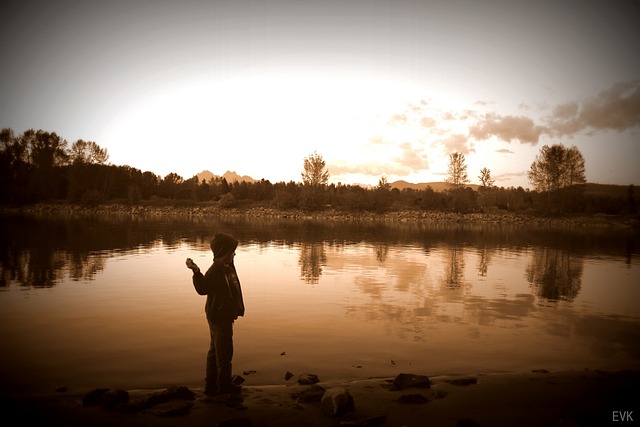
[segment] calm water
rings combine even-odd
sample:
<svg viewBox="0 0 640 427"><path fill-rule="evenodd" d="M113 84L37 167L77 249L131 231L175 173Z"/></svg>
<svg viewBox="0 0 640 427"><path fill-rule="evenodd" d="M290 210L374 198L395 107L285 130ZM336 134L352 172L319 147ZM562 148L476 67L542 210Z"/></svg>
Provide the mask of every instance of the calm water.
<svg viewBox="0 0 640 427"><path fill-rule="evenodd" d="M391 376L403 371L430 375L544 369L640 369L640 240L638 233L603 230L554 230L530 227L426 224L390 225L353 222L318 222L297 220L136 218L124 217L72 219L68 218L3 217L0 227L3 246L0 258L0 389L49 391L60 384L72 388L165 386L172 383L201 387L209 335L204 313L204 298L196 294L184 261L189 256L205 270L212 261L208 242L216 230L231 233L241 241L235 259L245 296L247 315L236 322L234 372L254 370L258 373L245 376L248 384L285 384L285 372L314 372L323 379Z"/></svg>

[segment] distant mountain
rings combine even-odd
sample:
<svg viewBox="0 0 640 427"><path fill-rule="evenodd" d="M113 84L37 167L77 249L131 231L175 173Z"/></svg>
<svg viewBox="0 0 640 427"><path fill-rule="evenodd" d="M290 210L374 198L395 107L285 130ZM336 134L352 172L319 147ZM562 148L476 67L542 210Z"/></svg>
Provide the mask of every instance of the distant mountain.
<svg viewBox="0 0 640 427"><path fill-rule="evenodd" d="M430 187L435 191L444 191L448 189L452 188L452 186L445 182L439 182L419 183L415 184L400 180L390 183L391 188L396 188L400 190L404 189L408 189L421 190ZM475 190L480 186L476 184L467 184L466 187L469 187Z"/></svg>
<svg viewBox="0 0 640 427"><path fill-rule="evenodd" d="M226 171L222 176L222 178L225 178L228 183L232 183L236 181L241 182L247 182L251 183L256 182L256 180L246 175L240 176L234 171ZM195 175L199 181L208 181L217 176L207 170L205 170Z"/></svg>
<svg viewBox="0 0 640 427"><path fill-rule="evenodd" d="M584 190L584 195L599 196L605 196L617 198L628 198L631 190L636 194L636 198L638 193L638 188L628 185L603 184L591 183L587 183L582 186Z"/></svg>

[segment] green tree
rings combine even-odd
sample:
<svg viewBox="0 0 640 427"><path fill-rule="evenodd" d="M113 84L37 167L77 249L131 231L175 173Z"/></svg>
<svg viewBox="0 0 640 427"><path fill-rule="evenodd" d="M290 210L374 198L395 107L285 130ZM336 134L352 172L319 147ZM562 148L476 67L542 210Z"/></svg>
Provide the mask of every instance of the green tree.
<svg viewBox="0 0 640 427"><path fill-rule="evenodd" d="M387 178L384 176L382 176L379 181L377 187L378 190L386 191L390 191L391 190L391 186L388 182Z"/></svg>
<svg viewBox="0 0 640 427"><path fill-rule="evenodd" d="M536 190L542 192L549 192L558 190L564 188L586 183L585 170L585 161L579 150L574 146L567 148L560 144L555 144L551 146L544 145L541 149L535 160L531 165L528 175L529 180Z"/></svg>
<svg viewBox="0 0 640 427"><path fill-rule="evenodd" d="M16 137L12 129L5 128L0 131L0 202L24 202L30 200L31 194L28 187L31 168L28 159L27 146L22 138Z"/></svg>
<svg viewBox="0 0 640 427"><path fill-rule="evenodd" d="M69 156L67 148L67 141L60 137L54 132L46 132L41 130L35 131L31 129L23 133L21 143L26 145L29 162L33 167L33 171L31 175L31 189L35 194L44 199L55 198L59 197L61 189L63 186L63 178L58 167L64 165L68 162Z"/></svg>
<svg viewBox="0 0 640 427"><path fill-rule="evenodd" d="M555 144L551 146L543 146L532 165L528 173L529 180L538 192L546 194L546 209L552 212L573 212L584 211L585 203L582 184L586 184L584 160L583 156L575 146L567 148L560 144Z"/></svg>
<svg viewBox="0 0 640 427"><path fill-rule="evenodd" d="M446 182L456 187L462 186L469 182L467 174L467 169L466 160L464 154L455 152L449 155L449 159L448 176Z"/></svg>
<svg viewBox="0 0 640 427"><path fill-rule="evenodd" d="M304 169L301 175L304 186L317 187L327 185L330 174L326 169L326 164L322 156L316 152L304 158Z"/></svg>
<svg viewBox="0 0 640 427"><path fill-rule="evenodd" d="M373 209L379 212L387 210L391 204L391 186L388 182L385 176L382 176L379 181L377 186L374 190L373 201Z"/></svg>
<svg viewBox="0 0 640 427"><path fill-rule="evenodd" d="M160 184L162 190L161 194L165 197L173 199L179 199L181 194L181 190L184 180L181 176L177 174L172 172L165 176L162 180Z"/></svg>
<svg viewBox="0 0 640 427"><path fill-rule="evenodd" d="M81 139L72 144L69 154L71 163L75 164L78 163L84 163L105 164L108 160L109 156L107 150L100 147L99 145L92 141L85 141Z"/></svg>
<svg viewBox="0 0 640 427"><path fill-rule="evenodd" d="M563 173L564 183L564 187L571 187L575 185L586 184L585 159L575 145L566 150L565 155L565 160L566 170L564 175Z"/></svg>
<svg viewBox="0 0 640 427"><path fill-rule="evenodd" d="M64 164L68 161L69 157L67 149L67 141L60 137L54 132L50 132L29 130L23 133L22 138L28 149L29 161L38 169L48 170L55 166L59 166Z"/></svg>
<svg viewBox="0 0 640 427"><path fill-rule="evenodd" d="M321 203L321 196L328 182L329 177L329 173L326 169L326 164L322 156L316 152L304 158L303 171L301 174L304 189L306 205L313 209L317 208Z"/></svg>

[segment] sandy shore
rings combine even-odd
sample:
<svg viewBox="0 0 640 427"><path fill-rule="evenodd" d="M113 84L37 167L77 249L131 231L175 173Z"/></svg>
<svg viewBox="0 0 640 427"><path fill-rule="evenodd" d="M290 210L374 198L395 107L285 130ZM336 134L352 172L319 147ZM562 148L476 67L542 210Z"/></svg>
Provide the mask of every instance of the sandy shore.
<svg viewBox="0 0 640 427"><path fill-rule="evenodd" d="M548 372L543 370L520 373L478 374L459 376L430 376L431 388L412 387L394 391L389 390L393 378L384 378L305 385L294 383L284 386L255 385L243 386L241 395L234 398L226 396L213 399L204 396L198 387L180 387L187 395L136 408L133 402L150 402L149 397L165 394L170 389L147 389L127 390L126 404L106 406L104 401L88 402L87 392L55 391L43 396L1 396L3 419L15 419L16 425L79 426L226 426L357 426L372 425L395 426L569 426L640 425L640 372L624 371L591 371ZM341 416L328 415L321 407L319 399L300 397L301 393L319 386L324 388L345 387L353 398L355 409Z"/></svg>

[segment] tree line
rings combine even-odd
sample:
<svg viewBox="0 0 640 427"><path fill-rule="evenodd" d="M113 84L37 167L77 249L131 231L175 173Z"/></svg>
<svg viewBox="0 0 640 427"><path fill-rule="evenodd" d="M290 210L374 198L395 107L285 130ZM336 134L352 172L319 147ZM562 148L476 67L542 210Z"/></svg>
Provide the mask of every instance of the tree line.
<svg viewBox="0 0 640 427"><path fill-rule="evenodd" d="M271 182L264 179L254 182L228 182L224 177L214 177L209 180L199 180L197 176L186 179L173 172L163 177L128 166L117 166L108 163L108 151L92 141L77 140L71 144L54 132L29 130L17 136L10 128L0 130L0 200L2 204L19 205L50 201L61 201L85 204L112 202L139 204L145 203L172 204L215 203L225 208L259 205L282 209L300 209L317 210L329 208L347 211L363 211L380 212L409 209L466 213L505 211L541 214L637 214L637 197L634 185L630 185L623 196L589 192L585 177L585 161L578 149L557 144L542 147L528 172L528 177L534 189L496 187L488 167L479 171L478 179L481 184L477 189L470 188L465 155L457 152L449 155L448 190L436 191L430 187L422 189L394 189L383 175L377 185L367 188L357 185L329 183L330 173L321 155L316 152L304 158L302 163L301 182Z"/></svg>

